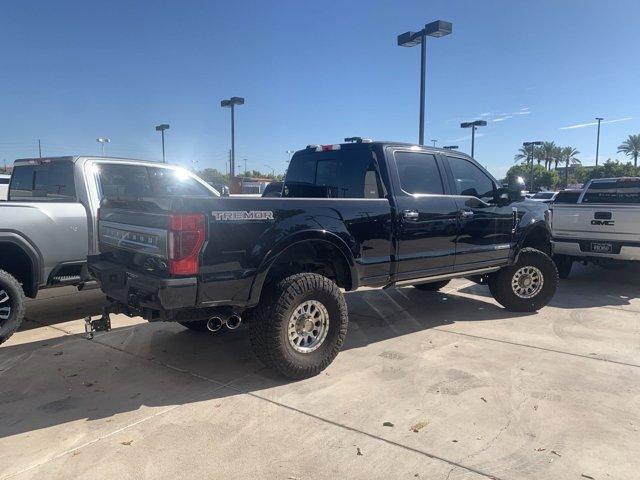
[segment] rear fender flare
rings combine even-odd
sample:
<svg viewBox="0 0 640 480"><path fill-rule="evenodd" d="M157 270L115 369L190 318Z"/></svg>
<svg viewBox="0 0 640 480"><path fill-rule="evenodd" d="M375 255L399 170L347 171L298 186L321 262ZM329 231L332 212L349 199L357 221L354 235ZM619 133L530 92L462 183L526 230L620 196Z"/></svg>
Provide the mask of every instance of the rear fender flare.
<svg viewBox="0 0 640 480"><path fill-rule="evenodd" d="M327 243L337 248L342 254L349 268L351 290L355 290L358 286L358 274L354 257L344 240L334 233L322 230L307 231L299 232L283 239L274 246L267 254L258 268L251 289L248 304L252 306L259 302L260 296L264 283L273 264L291 247L297 244L313 240Z"/></svg>

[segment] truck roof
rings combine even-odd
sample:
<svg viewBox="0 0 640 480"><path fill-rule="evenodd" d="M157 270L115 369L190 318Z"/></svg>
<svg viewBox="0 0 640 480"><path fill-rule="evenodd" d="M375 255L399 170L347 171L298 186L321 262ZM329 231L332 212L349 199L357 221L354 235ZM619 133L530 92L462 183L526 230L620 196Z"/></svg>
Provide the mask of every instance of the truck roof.
<svg viewBox="0 0 640 480"><path fill-rule="evenodd" d="M76 155L78 156L41 157L16 159L14 163L15 166L38 163L47 163L63 161L70 161L74 162L98 159L101 160L107 160L111 162L137 162L158 165L164 165L160 162L140 159L117 157L97 156Z"/></svg>
<svg viewBox="0 0 640 480"><path fill-rule="evenodd" d="M315 149L325 147L329 150L333 147L333 149L350 149L361 148L367 146L376 145L381 147L392 146L407 147L418 150L431 153L437 153L449 155L453 154L471 159L473 159L465 153L458 150L440 148L424 145L420 145L413 143L394 141L375 141L363 139L357 141L349 142L345 142L334 144L310 144L304 149L299 150L298 152L303 152Z"/></svg>

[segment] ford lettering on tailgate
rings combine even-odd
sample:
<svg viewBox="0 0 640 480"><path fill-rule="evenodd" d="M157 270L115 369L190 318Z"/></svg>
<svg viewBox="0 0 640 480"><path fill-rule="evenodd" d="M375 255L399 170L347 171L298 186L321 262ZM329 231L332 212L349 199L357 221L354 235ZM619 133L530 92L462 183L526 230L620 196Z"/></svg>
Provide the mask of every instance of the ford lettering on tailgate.
<svg viewBox="0 0 640 480"><path fill-rule="evenodd" d="M162 255L166 254L166 233L161 230L141 227L137 227L130 229L124 225L101 221L99 228L100 243L117 248L155 255Z"/></svg>

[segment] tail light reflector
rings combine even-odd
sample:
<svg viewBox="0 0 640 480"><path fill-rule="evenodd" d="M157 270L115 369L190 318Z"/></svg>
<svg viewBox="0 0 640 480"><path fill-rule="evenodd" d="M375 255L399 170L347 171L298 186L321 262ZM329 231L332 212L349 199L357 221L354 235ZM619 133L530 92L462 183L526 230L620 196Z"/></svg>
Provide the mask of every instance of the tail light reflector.
<svg viewBox="0 0 640 480"><path fill-rule="evenodd" d="M195 275L198 273L199 261L199 255L205 240L205 219L204 214L200 213L194 214L177 214L171 215L170 221L169 242L169 270L172 275Z"/></svg>

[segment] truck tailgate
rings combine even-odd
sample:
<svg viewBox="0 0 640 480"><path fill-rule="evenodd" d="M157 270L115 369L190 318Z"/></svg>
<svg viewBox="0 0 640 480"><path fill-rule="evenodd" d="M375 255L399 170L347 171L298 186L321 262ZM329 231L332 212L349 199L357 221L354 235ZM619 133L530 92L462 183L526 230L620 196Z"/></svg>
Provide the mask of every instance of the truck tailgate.
<svg viewBox="0 0 640 480"><path fill-rule="evenodd" d="M640 241L640 208L636 205L586 204L576 205L552 205L552 233L555 238L569 239L573 238L577 240L582 239L610 240L623 241Z"/></svg>

